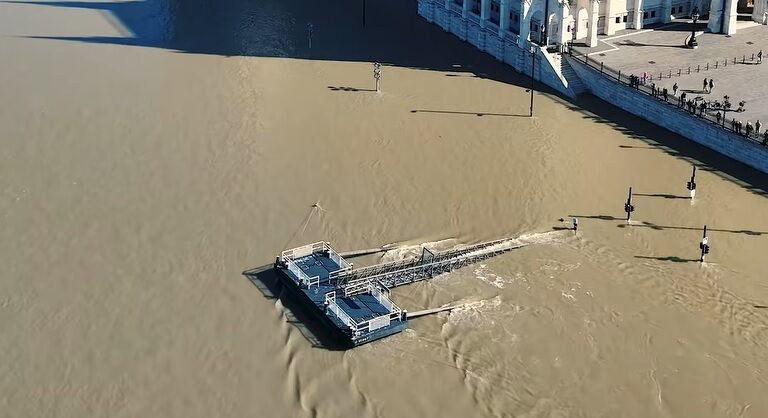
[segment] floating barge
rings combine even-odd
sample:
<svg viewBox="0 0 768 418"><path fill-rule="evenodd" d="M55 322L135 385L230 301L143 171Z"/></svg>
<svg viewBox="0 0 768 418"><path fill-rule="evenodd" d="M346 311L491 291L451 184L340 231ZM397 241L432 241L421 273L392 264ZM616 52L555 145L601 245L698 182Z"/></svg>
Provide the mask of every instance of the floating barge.
<svg viewBox="0 0 768 418"><path fill-rule="evenodd" d="M408 323L408 313L397 306L390 298L390 288L433 277L450 270L526 245L511 238L477 244L453 250L434 252L424 248L420 257L365 267L356 269L333 249L328 242L320 242L284 251L275 261L274 268L280 272L281 280L299 304L311 311L343 344L357 346L403 331Z"/></svg>

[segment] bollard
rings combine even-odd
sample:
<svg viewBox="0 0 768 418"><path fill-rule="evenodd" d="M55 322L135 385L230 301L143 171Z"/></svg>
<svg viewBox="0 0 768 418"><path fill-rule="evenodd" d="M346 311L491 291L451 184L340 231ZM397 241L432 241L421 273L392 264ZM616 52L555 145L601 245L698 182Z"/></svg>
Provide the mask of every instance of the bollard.
<svg viewBox="0 0 768 418"><path fill-rule="evenodd" d="M621 79L621 72L620 70L618 71L617 80L620 81Z"/></svg>
<svg viewBox="0 0 768 418"><path fill-rule="evenodd" d="M718 67L718 65L719 61L716 61L715 64L715 69L719 68Z"/></svg>
<svg viewBox="0 0 768 418"><path fill-rule="evenodd" d="M709 69L709 65L707 62L706 67L706 71L710 70Z"/></svg>
<svg viewBox="0 0 768 418"><path fill-rule="evenodd" d="M652 83L653 79L653 75L650 76L650 80Z"/></svg>
<svg viewBox="0 0 768 418"><path fill-rule="evenodd" d="M678 76L681 76L681 69L678 69Z"/></svg>
<svg viewBox="0 0 768 418"><path fill-rule="evenodd" d="M668 77L669 78L673 77L672 76L672 72L670 69Z"/></svg>
<svg viewBox="0 0 768 418"><path fill-rule="evenodd" d="M632 194L632 187L630 187L627 201L624 206L625 211L627 215L627 218L626 220L629 224L631 219L631 214L635 209L633 205L631 204Z"/></svg>
<svg viewBox="0 0 768 418"><path fill-rule="evenodd" d="M754 61L755 56L754 52L751 57L751 61Z"/></svg>
<svg viewBox="0 0 768 418"><path fill-rule="evenodd" d="M742 59L742 64L746 63L745 62L745 57L746 59L745 54Z"/></svg>
<svg viewBox="0 0 768 418"><path fill-rule="evenodd" d="M700 252L701 250L700 258L699 262L704 262L705 260L705 255L709 253L710 249L708 243L707 230L707 226L705 225L704 227L702 240L700 244Z"/></svg>
<svg viewBox="0 0 768 418"><path fill-rule="evenodd" d="M602 74L603 72L603 62L601 62L600 65L600 70Z"/></svg>
<svg viewBox="0 0 768 418"><path fill-rule="evenodd" d="M697 73L700 72L700 65L697 65Z"/></svg>
<svg viewBox="0 0 768 418"><path fill-rule="evenodd" d="M691 74L691 69L692 68L688 67L688 74Z"/></svg>
<svg viewBox="0 0 768 418"><path fill-rule="evenodd" d="M734 57L733 60L733 64L736 64L736 57Z"/></svg>

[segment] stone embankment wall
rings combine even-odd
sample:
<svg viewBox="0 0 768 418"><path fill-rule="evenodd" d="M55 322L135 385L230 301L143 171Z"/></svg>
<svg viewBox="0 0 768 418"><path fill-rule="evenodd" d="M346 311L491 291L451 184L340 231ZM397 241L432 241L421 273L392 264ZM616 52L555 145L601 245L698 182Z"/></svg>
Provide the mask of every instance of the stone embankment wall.
<svg viewBox="0 0 768 418"><path fill-rule="evenodd" d="M450 1L447 8L445 0L418 0L418 13L429 22L437 25L480 50L489 54L512 67L515 71L530 76L532 55L530 51L530 42L519 39L519 36L507 30L500 30L498 25L489 20L482 20L476 15L469 11L464 18L462 6ZM568 88L551 62L547 59L539 46L536 46L536 60L533 78L543 83L564 95L573 98L578 94Z"/></svg>
<svg viewBox="0 0 768 418"><path fill-rule="evenodd" d="M567 57L569 63L582 82L592 94L613 105L700 144L768 174L768 147L717 126L711 122L695 116L684 110L668 104L625 85L576 59Z"/></svg>

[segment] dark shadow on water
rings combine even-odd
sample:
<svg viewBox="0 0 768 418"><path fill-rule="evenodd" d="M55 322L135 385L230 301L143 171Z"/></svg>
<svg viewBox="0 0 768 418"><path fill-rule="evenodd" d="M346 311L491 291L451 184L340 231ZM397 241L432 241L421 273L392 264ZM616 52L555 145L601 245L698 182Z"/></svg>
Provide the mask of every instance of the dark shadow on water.
<svg viewBox="0 0 768 418"><path fill-rule="evenodd" d="M339 343L338 339L313 315L289 297L289 293L284 289L277 272L271 264L244 271L243 274L262 294L266 299L275 301L279 300L285 309L286 315L289 323L296 327L313 347L334 351L341 351L349 349L350 347Z"/></svg>
<svg viewBox="0 0 768 418"><path fill-rule="evenodd" d="M659 150L659 147L655 146L635 146L623 145L619 145L619 148L632 149L644 149L655 150Z"/></svg>
<svg viewBox="0 0 768 418"><path fill-rule="evenodd" d="M699 259L685 259L675 256L660 257L644 256L633 256L636 258L641 259L645 259L663 261L667 261L679 263L695 262L699 262Z"/></svg>
<svg viewBox="0 0 768 418"><path fill-rule="evenodd" d="M569 217L581 218L592 219L602 220L609 221L626 221L626 218L619 218L609 215L569 215Z"/></svg>
<svg viewBox="0 0 768 418"><path fill-rule="evenodd" d="M747 190L764 197L768 196L768 174L759 171L721 154L704 146L689 140L630 113L617 108L590 94L580 96L570 109L580 112L584 118L594 122L608 125L627 136L642 141L645 145L639 146L618 145L622 148L643 150L651 148L658 149L670 155L684 160L696 165L699 170L710 172L735 183Z"/></svg>
<svg viewBox="0 0 768 418"><path fill-rule="evenodd" d="M477 117L488 116L515 117L529 117L529 114L520 114L498 113L488 113L484 112L480 113L476 112L452 111L438 110L423 110L416 109L409 111L412 113L426 113L447 114L470 115L479 116Z"/></svg>
<svg viewBox="0 0 768 418"><path fill-rule="evenodd" d="M665 225L659 225L648 222L642 221L638 223L633 221L633 223L629 225L625 224L620 224L616 227L623 228L648 228L656 230L679 230L698 231L702 231L702 227L671 226ZM748 235L753 236L761 236L768 233L765 231L757 231L742 229L738 230L734 229L721 229L708 227L708 231Z"/></svg>
<svg viewBox="0 0 768 418"><path fill-rule="evenodd" d="M340 86L339 87L333 86L328 86L328 89L334 91L358 92L374 92L377 90L373 89L360 89L352 87Z"/></svg>
<svg viewBox="0 0 768 418"><path fill-rule="evenodd" d="M524 88L531 86L529 78L424 19L417 15L417 0L367 0L365 29L361 23L361 8L359 0L135 0L112 2L90 1L4 1L17 7L80 9L99 12L111 23L117 35L101 36L59 36L49 33L35 33L28 36L43 42L74 42L97 45L106 44L165 49L178 53L326 61L382 63L382 82L393 76L386 66L438 71L449 76L474 76ZM582 113L583 117L595 123L606 124L630 137L655 145L668 154L697 163L700 167L733 181L750 191L766 197L768 188L768 175L755 170L586 94L575 100L570 108ZM564 97L545 85L536 82L535 89L564 103ZM681 23L656 29L661 30L688 32L691 24ZM516 103L521 113L528 110L528 101L522 100ZM500 116L504 115L476 112L466 112L470 115ZM310 49L308 25L311 21L313 27ZM700 20L699 27L704 28L706 23Z"/></svg>
<svg viewBox="0 0 768 418"><path fill-rule="evenodd" d="M683 199L690 200L690 196L680 196L668 194L649 194L637 193L633 193L633 196L650 197L656 197L668 199Z"/></svg>

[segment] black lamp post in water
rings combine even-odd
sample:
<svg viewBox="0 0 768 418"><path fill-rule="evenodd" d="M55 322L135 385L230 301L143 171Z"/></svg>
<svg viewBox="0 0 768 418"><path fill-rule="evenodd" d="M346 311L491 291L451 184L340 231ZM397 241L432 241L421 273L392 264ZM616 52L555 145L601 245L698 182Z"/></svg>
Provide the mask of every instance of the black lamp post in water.
<svg viewBox="0 0 768 418"><path fill-rule="evenodd" d="M700 16L699 15L699 11L698 7L694 7L694 8L691 15L693 21L692 32L690 39L687 46L693 49L697 48L698 44L696 38L695 32L696 28L696 24Z"/></svg>
<svg viewBox="0 0 768 418"><path fill-rule="evenodd" d="M532 61L531 77L530 98L530 110L529 117L533 117L534 99L534 74L536 54L536 47L531 41L530 45L530 49Z"/></svg>

